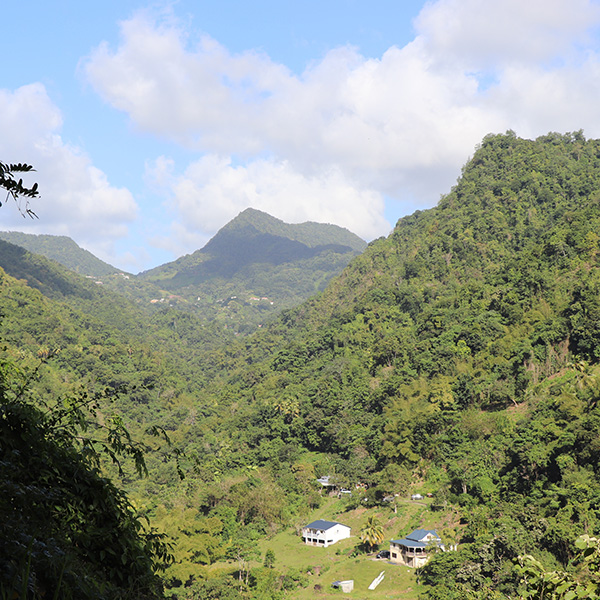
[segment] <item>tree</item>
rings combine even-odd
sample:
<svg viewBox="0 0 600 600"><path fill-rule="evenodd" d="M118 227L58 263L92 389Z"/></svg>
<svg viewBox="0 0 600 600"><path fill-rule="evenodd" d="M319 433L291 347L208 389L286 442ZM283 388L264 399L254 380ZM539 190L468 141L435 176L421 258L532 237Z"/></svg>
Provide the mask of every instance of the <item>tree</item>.
<svg viewBox="0 0 600 600"><path fill-rule="evenodd" d="M84 440L83 414L88 400L93 408L98 399L84 393L75 401L65 400L53 407L28 398L31 377L20 375L21 370L6 360L0 360L0 501L0 521L4 524L0 540L0 596L13 598L22 589L30 589L34 598L41 597L47 592L55 597L97 598L102 589L105 598L157 598L161 596L161 583L156 574L170 558L163 536L146 527L124 493L103 476L98 464L98 455L93 442ZM115 457L129 453L130 442L127 435L124 440L116 428L116 437L99 443Z"/></svg>
<svg viewBox="0 0 600 600"><path fill-rule="evenodd" d="M104 409L112 391L108 390L91 393L83 389L69 396L39 395L32 384L52 353L45 350L41 361L35 369L13 362L10 347L4 346L0 352L0 517L3 526L0 535L0 598L25 597L23 590L29 590L28 598L54 597L69 598L142 598L148 600L161 597L161 581L157 574L172 559L163 535L146 526L145 518L137 512L124 493L106 477L101 466L102 455L112 460L120 467L121 458L131 458L140 472L146 472L143 446L132 439L119 418L104 414L101 422L98 418L101 403Z"/></svg>
<svg viewBox="0 0 600 600"><path fill-rule="evenodd" d="M24 206L20 206L19 201L19 197L34 198L39 196L38 188L38 184L34 183L31 187L26 187L23 183L23 179L16 180L14 173L25 173L35 171L31 165L19 163L13 164L7 164L0 161L0 187L7 191L6 199L12 197L22 215L37 219L37 216L29 206L28 200ZM0 202L1 207L3 202Z"/></svg>
<svg viewBox="0 0 600 600"><path fill-rule="evenodd" d="M540 600L547 598L559 600L573 600L578 599L595 600L599 598L600 540L584 534L576 540L575 545L580 552L579 556L580 560L576 572L550 571L531 555L519 556L518 561L522 582L527 587L522 595L523 599Z"/></svg>
<svg viewBox="0 0 600 600"><path fill-rule="evenodd" d="M363 543L372 550L372 549L383 541L385 536L383 527L379 520L375 516L370 516L360 532L360 538Z"/></svg>
<svg viewBox="0 0 600 600"><path fill-rule="evenodd" d="M274 567L275 559L275 555L272 549L268 549L265 554L264 562L264 566L268 568L272 568Z"/></svg>
<svg viewBox="0 0 600 600"><path fill-rule="evenodd" d="M238 579L240 587L240 592L242 592L244 583L247 588L251 569L250 563L260 557L260 553L256 546L256 542L258 534L252 527L239 527L230 541L226 555L229 560L237 561L238 567Z"/></svg>

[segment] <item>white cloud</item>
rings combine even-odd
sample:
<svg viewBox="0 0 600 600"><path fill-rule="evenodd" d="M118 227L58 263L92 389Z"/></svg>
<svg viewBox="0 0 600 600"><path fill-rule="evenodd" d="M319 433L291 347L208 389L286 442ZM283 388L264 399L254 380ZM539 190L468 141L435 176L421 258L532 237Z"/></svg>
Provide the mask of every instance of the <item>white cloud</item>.
<svg viewBox="0 0 600 600"><path fill-rule="evenodd" d="M246 208L252 207L288 222L297 223L312 220L317 213L320 221L338 224L368 239L389 231L390 225L382 218L383 198L378 192L362 189L349 182L338 169L331 168L309 178L294 170L290 162L260 159L241 165L233 165L230 159L212 155L206 155L188 166L183 174L175 175L172 171L173 164L162 157L154 166L149 166L149 173L169 189L172 205L182 219L173 225L173 236L180 244L196 244L195 249L202 239L205 243L214 232ZM166 240L155 240L156 244L164 246Z"/></svg>
<svg viewBox="0 0 600 600"><path fill-rule="evenodd" d="M504 0L491 2L487 0L440 0L425 5L415 22L418 33L425 38L429 52L439 62L445 64L455 60L463 69L495 68L506 63L526 63L550 61L570 54L574 41L579 45L590 42L589 29L600 20L599 6L589 0Z"/></svg>
<svg viewBox="0 0 600 600"><path fill-rule="evenodd" d="M489 90L489 102L503 107L504 121L508 123L513 114L511 127L521 135L529 137L535 137L549 131L565 132L583 129L587 137L600 137L600 123L597 117L597 104L596 99L600 97L600 62L597 56L591 56L583 64L550 71L533 65L509 67L503 73L502 84Z"/></svg>
<svg viewBox="0 0 600 600"><path fill-rule="evenodd" d="M5 230L16 229L33 233L49 233L69 236L104 260L114 259L113 242L127 234L127 223L135 219L137 206L129 190L112 187L105 174L93 166L89 158L79 149L64 143L59 134L62 123L61 111L52 103L42 84L31 84L12 91L0 90L0 156L4 162L24 162L33 165L37 171L30 176L31 182L38 181L41 197L31 200L31 207L40 219L26 222L13 205L4 205L1 210L1 227Z"/></svg>
<svg viewBox="0 0 600 600"><path fill-rule="evenodd" d="M264 97L290 77L286 68L270 61L266 56L251 52L232 57L226 49L208 36L202 36L192 48L186 49L187 34L170 21L163 25L153 22L146 13L139 13L137 17L121 24L122 46L114 53L102 43L83 64L83 69L91 83L101 96L114 107L129 114L134 123L141 128L199 149L225 150L233 145L238 152L252 152L260 148L261 142L252 126L252 119L259 121L265 117L262 109Z"/></svg>
<svg viewBox="0 0 600 600"><path fill-rule="evenodd" d="M368 238L387 233L382 197L430 206L451 186L465 161L486 134L511 129L524 136L584 128L586 135L600 134L595 114L600 88L598 45L594 30L600 23L599 4L588 0L443 0L427 3L415 22L416 38L404 47L392 47L379 58L365 58L353 47L336 48L297 76L262 53L233 54L205 34L198 38L171 20L164 22L142 13L122 24L120 44L115 50L101 44L82 65L91 84L109 104L127 113L134 124L142 130L173 140L205 156L187 167L171 165L171 195L183 222L173 226L204 238L249 205L284 219L328 221L343 225Z"/></svg>

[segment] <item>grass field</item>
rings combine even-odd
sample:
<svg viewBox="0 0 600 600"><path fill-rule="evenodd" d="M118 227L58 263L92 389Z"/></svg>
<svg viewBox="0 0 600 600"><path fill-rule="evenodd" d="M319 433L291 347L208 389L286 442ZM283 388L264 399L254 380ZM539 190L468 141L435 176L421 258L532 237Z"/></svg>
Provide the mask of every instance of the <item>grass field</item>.
<svg viewBox="0 0 600 600"><path fill-rule="evenodd" d="M309 515L305 523L320 519L340 522L352 528L352 537L341 541L327 548L304 545L296 529L288 529L258 543L262 557L268 549L272 550L276 558L275 568L282 571L294 567L308 576L309 583L307 587L289 593L290 600L301 600L313 598L342 598L382 600L387 599L397 599L416 600L423 588L417 584L414 570L374 558L376 553L352 555L360 541L358 535L368 516L375 514L385 528L385 540L379 549L389 549L389 540L402 537L416 528L434 529L440 527L440 515L430 512L426 503L399 502L397 514L391 508L366 510L361 508L344 512L344 501L328 498L319 509ZM334 580L354 580L354 590L347 594L330 586ZM384 579L375 590L368 590L368 586L384 570Z"/></svg>

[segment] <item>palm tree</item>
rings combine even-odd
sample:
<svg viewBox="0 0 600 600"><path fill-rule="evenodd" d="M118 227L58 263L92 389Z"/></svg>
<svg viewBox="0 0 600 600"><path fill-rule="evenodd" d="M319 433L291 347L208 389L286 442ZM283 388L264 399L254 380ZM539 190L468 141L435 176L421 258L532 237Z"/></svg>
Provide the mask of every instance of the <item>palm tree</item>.
<svg viewBox="0 0 600 600"><path fill-rule="evenodd" d="M383 541L385 536L383 527L379 520L375 516L370 516L360 532L360 538L362 542L372 550L372 549Z"/></svg>

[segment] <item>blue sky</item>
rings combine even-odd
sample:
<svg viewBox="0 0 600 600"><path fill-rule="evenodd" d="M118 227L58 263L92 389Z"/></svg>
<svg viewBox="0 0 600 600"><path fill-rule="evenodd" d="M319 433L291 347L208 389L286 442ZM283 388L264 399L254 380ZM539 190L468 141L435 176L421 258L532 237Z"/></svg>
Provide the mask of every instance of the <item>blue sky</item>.
<svg viewBox="0 0 600 600"><path fill-rule="evenodd" d="M289 222L316 221L340 224L369 240L389 233L397 219L417 209L431 207L455 183L461 168L485 134L513 129L523 137L582 129L587 137L600 136L597 108L600 95L600 6L597 0L482 0L386 1L328 0L287 3L269 1L175 2L110 1L24 1L3 6L2 66L0 78L0 160L35 164L42 197L33 206L40 220L24 220L13 206L2 207L0 229L68 235L105 261L135 273L201 248L217 230L250 205Z"/></svg>

